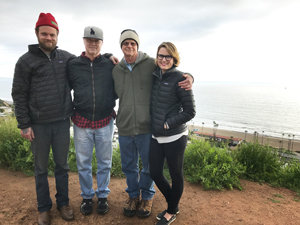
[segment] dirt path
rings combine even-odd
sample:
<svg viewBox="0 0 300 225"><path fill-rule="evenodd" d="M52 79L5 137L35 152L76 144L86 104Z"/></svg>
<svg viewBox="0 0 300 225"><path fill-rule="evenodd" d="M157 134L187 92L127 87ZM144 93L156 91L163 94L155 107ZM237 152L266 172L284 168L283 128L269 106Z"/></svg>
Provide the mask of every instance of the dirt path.
<svg viewBox="0 0 300 225"><path fill-rule="evenodd" d="M275 224L282 225L295 224L300 224L300 203L294 200L297 196L295 192L282 188L273 188L267 185L263 185L253 182L242 180L243 191L236 190L230 191L204 191L201 185L196 185L185 182L185 189L180 204L180 213L173 224L254 224ZM122 224L128 225L143 224L149 224L153 225L157 222L154 216L165 209L166 205L162 194L157 190L155 197L152 214L149 218L143 219L136 216L130 218L123 216L122 211L127 195L125 191L126 185L125 179L112 178L109 187L112 190L108 197L110 210L105 216L98 215L95 209L90 216L84 216L80 213L79 208L81 202L80 189L77 173L71 172L69 178L70 205L74 209L75 215L75 220L70 222L66 222L61 218L59 213L56 209L55 202L52 209L52 225L59 224L111 224L115 225ZM0 224L36 224L37 215L34 177L28 177L20 172L14 172L0 169ZM51 196L54 201L55 189L54 177L50 177L49 181L51 189ZM96 204L94 206L96 210Z"/></svg>

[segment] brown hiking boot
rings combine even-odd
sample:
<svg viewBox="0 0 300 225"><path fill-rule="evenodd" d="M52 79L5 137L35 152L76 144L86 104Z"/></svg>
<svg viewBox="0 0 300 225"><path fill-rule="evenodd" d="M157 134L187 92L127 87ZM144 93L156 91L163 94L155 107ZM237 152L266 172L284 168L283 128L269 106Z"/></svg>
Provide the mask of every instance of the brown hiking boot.
<svg viewBox="0 0 300 225"><path fill-rule="evenodd" d="M136 213L136 211L140 202L140 197L139 197L132 199L129 197L126 202L125 206L124 207L123 213L125 216L129 216L130 217L135 215Z"/></svg>
<svg viewBox="0 0 300 225"><path fill-rule="evenodd" d="M50 225L51 221L51 214L49 209L48 211L42 212L39 213L38 218L38 225Z"/></svg>
<svg viewBox="0 0 300 225"><path fill-rule="evenodd" d="M57 208L61 213L62 218L67 221L73 220L74 218L74 213L72 209L69 205L64 205L66 206L58 207L57 205Z"/></svg>
<svg viewBox="0 0 300 225"><path fill-rule="evenodd" d="M137 211L137 215L140 217L146 217L150 216L153 202L153 199L149 200L142 200L140 205Z"/></svg>

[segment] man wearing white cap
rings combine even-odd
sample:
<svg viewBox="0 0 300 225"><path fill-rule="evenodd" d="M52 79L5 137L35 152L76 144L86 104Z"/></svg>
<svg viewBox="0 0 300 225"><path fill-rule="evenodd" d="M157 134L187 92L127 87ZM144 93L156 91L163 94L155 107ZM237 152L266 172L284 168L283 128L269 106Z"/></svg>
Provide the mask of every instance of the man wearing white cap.
<svg viewBox="0 0 300 225"><path fill-rule="evenodd" d="M113 75L115 91L119 99L119 106L116 123L118 128L120 149L121 155L122 171L126 176L127 186L126 191L129 196L123 211L124 215L129 216L133 216L136 214L141 217L146 217L150 216L153 202L153 197L155 193L153 180L150 178L149 161L149 151L151 136L150 103L153 76L152 74L156 67L154 59L150 57L145 53L138 51L140 44L139 36L134 30L128 29L122 32L119 41L124 57L120 62L113 70ZM193 78L190 76L184 75L188 78L178 84L185 89L191 89ZM140 156L143 166L142 170L139 174L139 168L138 164Z"/></svg>
<svg viewBox="0 0 300 225"><path fill-rule="evenodd" d="M114 64L105 56L100 54L101 48L103 44L103 32L99 27L89 26L84 29L83 41L85 46L85 50L80 56L75 59L70 61L67 68L70 86L74 91L74 96L73 105L76 113L72 117L74 132L74 141L76 152L76 158L81 189L81 195L83 199L80 208L81 213L85 215L91 214L93 209L92 204L92 198L96 195L97 199L97 214L103 214L107 213L109 209L107 199L107 197L110 192L108 186L110 179L110 175L112 155L112 142L114 127L114 120L116 116L114 109L115 103L115 99L112 75L112 71ZM92 167L93 150L94 146L97 160L97 171L96 175L97 181L97 189L93 190Z"/></svg>

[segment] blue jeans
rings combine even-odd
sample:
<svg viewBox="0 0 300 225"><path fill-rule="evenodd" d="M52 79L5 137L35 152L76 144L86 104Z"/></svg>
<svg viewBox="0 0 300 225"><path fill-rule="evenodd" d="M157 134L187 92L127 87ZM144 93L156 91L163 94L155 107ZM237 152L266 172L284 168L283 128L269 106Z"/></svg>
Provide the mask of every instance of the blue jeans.
<svg viewBox="0 0 300 225"><path fill-rule="evenodd" d="M112 142L114 126L114 121L113 117L108 125L100 129L80 128L74 124L74 141L76 152L76 158L80 184L81 188L81 196L85 199L92 199L96 193L97 198L106 198L110 191L108 187L110 180L110 174L112 159ZM92 163L93 151L94 145L97 161L97 171L96 175L97 181L97 189L95 192L93 188L92 169Z"/></svg>
<svg viewBox="0 0 300 225"><path fill-rule="evenodd" d="M55 194L57 206L61 207L69 204L68 189L68 172L69 168L68 163L68 158L70 139L70 121L68 117L68 119L44 124L32 124L32 127L35 137L31 143L32 152L34 157L34 170L35 174L36 190L38 206L38 211L42 212L50 210L52 207L52 201L50 197L49 186L47 177L48 175L48 163L50 150L50 146L52 146L53 157L55 164L55 175L56 187L57 193Z"/></svg>
<svg viewBox="0 0 300 225"><path fill-rule="evenodd" d="M141 192L143 200L151 200L155 192L154 187L154 183L150 176L149 163L149 151L150 147L151 133L147 134L143 134L130 136L119 136L120 151L121 155L122 171L126 176L127 186L126 191L130 198L134 198L139 197ZM138 161L140 156L143 166L140 175Z"/></svg>

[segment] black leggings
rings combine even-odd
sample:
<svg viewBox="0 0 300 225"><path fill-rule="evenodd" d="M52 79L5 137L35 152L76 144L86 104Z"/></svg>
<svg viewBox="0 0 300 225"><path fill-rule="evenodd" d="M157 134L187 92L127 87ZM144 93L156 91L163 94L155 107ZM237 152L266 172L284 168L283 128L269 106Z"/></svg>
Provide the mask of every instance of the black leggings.
<svg viewBox="0 0 300 225"><path fill-rule="evenodd" d="M150 151L150 155L149 159L150 163L150 173L151 177L155 182L157 186L164 196L168 204L167 212L170 214L176 214L176 207L177 207L183 192L184 185L183 174L183 162L185 149L187 141L187 136L183 135L181 138L173 142L167 143L159 144L156 139L151 138ZM168 166L172 181L172 188L169 183L163 174L163 170L165 159L167 160Z"/></svg>

